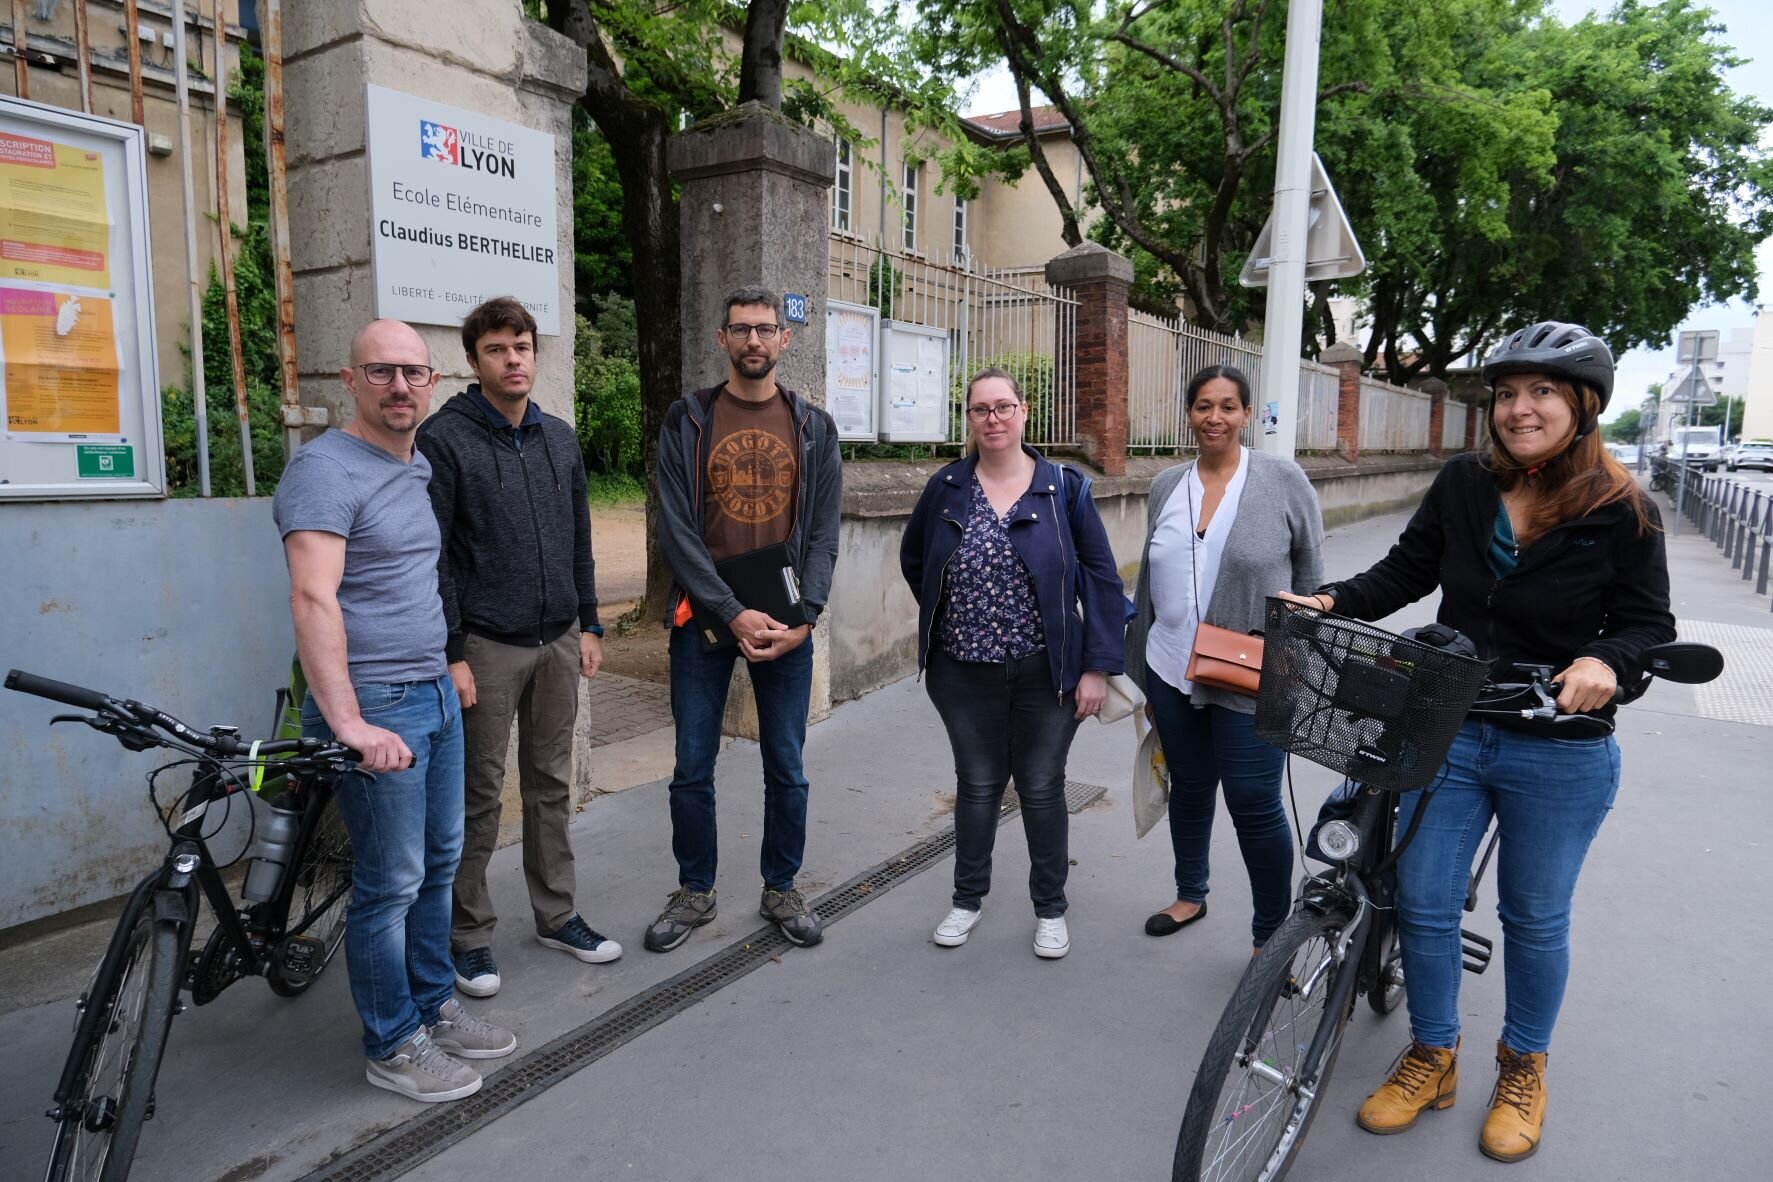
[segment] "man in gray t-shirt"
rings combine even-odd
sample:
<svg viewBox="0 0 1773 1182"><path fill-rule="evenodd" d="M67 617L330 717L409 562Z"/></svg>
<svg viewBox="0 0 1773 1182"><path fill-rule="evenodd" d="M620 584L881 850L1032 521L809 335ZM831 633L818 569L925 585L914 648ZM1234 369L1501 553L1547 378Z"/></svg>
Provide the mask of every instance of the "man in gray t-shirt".
<svg viewBox="0 0 1773 1182"><path fill-rule="evenodd" d="M431 466L413 447L437 377L423 340L404 322L376 320L358 332L340 377L356 405L352 421L298 450L284 471L272 507L291 573L291 607L299 657L310 691L302 706L303 735L337 740L362 752L360 772L340 780L334 796L352 841L355 865L345 939L353 998L363 1023L368 1082L425 1103L457 1099L478 1091L482 1077L458 1058L497 1058L515 1050L515 1036L467 1013L453 995L454 971L449 952L451 889L462 847L464 748L460 705L445 662L446 631L436 574L441 540L427 490Z"/></svg>

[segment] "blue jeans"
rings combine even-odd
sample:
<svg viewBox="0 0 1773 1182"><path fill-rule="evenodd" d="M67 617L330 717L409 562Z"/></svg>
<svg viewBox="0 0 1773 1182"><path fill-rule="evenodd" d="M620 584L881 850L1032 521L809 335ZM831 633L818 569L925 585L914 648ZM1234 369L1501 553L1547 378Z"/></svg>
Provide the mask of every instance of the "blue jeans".
<svg viewBox="0 0 1773 1182"><path fill-rule="evenodd" d="M1418 830L1397 864L1399 934L1413 1038L1429 1046L1451 1048L1459 1037L1458 996L1462 970L1460 923L1470 867L1493 815L1501 832L1496 865L1498 912L1502 924L1506 994L1502 1041L1517 1053L1547 1052L1568 977L1571 904L1577 878L1589 845L1615 800L1621 760L1613 737L1559 741L1468 720L1458 733ZM1397 824L1401 835L1426 797L1421 792L1404 795Z"/></svg>
<svg viewBox="0 0 1773 1182"><path fill-rule="evenodd" d="M1036 918L1062 918L1068 907L1065 890L1068 873L1068 816L1064 794L1066 762L1077 727L1075 695L1056 694L1045 649L1022 658L990 663L954 661L937 645L930 650L926 687L949 735L956 768L954 906L977 911L989 889L1000 808L1008 780L1014 777L1030 859L1029 887Z"/></svg>
<svg viewBox="0 0 1773 1182"><path fill-rule="evenodd" d="M464 817L464 745L460 705L451 680L445 676L432 681L357 686L356 693L363 720L399 735L414 754L414 766L400 772L348 774L336 786L336 797L356 858L344 938L352 996L364 1026L363 1045L369 1059L386 1059L423 1024L435 1024L440 1007L453 993L454 975L449 946L452 887L462 848ZM304 736L330 739L332 734L310 693L301 711Z"/></svg>
<svg viewBox="0 0 1773 1182"><path fill-rule="evenodd" d="M1280 794L1285 753L1254 735L1254 716L1216 705L1195 707L1186 695L1146 668L1147 696L1171 777L1169 819L1176 866L1177 900L1204 903L1209 889L1209 848L1217 797L1221 784L1250 880L1253 901L1252 940L1261 946L1289 915L1292 903L1293 842Z"/></svg>
<svg viewBox="0 0 1773 1182"><path fill-rule="evenodd" d="M714 888L718 855L714 773L737 648L707 654L692 627L674 627L669 640L671 706L675 725L675 768L669 791L673 852L678 863L680 885L700 893ZM767 889L791 890L804 853L808 792L802 760L812 676L812 638L776 661L746 662L757 709L765 792L765 807L759 871Z"/></svg>

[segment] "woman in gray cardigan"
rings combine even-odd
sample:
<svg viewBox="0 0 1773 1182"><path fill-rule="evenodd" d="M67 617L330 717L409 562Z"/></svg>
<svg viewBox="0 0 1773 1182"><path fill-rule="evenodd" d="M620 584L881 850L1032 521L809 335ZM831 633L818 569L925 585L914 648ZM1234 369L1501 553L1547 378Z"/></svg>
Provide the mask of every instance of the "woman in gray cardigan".
<svg viewBox="0 0 1773 1182"><path fill-rule="evenodd" d="M1200 621L1244 633L1262 627L1264 598L1279 586L1307 593L1321 583L1321 510L1304 472L1290 460L1244 448L1240 439L1252 416L1249 379L1233 366L1214 366L1197 373L1186 391L1187 416L1199 448L1196 462L1171 467L1153 481L1148 502L1148 532L1127 639L1126 670L1144 691L1171 775L1170 826L1176 862L1176 902L1146 920L1148 935L1167 936L1207 914L1209 844L1217 794L1222 783L1251 883L1254 906L1252 938L1258 949L1287 916L1291 899L1292 839L1279 794L1285 753L1254 736L1255 698L1187 681L1185 674Z"/></svg>

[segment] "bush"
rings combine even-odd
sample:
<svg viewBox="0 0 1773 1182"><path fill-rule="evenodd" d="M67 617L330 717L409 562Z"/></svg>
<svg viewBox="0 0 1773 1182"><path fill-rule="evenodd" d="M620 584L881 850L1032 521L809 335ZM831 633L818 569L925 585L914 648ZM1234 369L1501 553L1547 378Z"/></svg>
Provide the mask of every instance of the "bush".
<svg viewBox="0 0 1773 1182"><path fill-rule="evenodd" d="M1056 379L1054 358L1048 354L1028 352L1004 352L970 359L969 372L951 372L951 403L953 415L964 424L964 406L968 383L973 375L987 368L999 368L1013 375L1023 391L1028 407L1029 435L1037 435L1045 429L1046 416L1056 401Z"/></svg>
<svg viewBox="0 0 1773 1182"><path fill-rule="evenodd" d="M624 476L639 479L642 461L642 429L641 384L637 365L632 357L602 351L608 343L582 314L575 317L575 428L588 473L606 476Z"/></svg>

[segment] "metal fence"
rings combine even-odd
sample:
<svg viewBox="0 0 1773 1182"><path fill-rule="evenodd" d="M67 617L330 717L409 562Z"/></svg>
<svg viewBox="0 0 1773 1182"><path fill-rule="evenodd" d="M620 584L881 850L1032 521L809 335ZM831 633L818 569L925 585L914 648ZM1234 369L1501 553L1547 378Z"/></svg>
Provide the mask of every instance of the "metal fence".
<svg viewBox="0 0 1773 1182"><path fill-rule="evenodd" d="M1259 411L1265 402L1261 387L1261 346L1242 338L1222 335L1175 319L1135 311L1129 311L1128 340L1129 451L1162 454L1192 448L1195 443L1187 425L1183 399L1187 383L1199 370L1212 365L1235 365L1250 379L1253 403ZM1301 451L1331 451L1336 445L1336 424L1339 402L1339 371L1310 362L1301 362L1295 448ZM1254 419L1245 437L1246 445L1255 446L1260 423Z"/></svg>
<svg viewBox="0 0 1773 1182"><path fill-rule="evenodd" d="M1677 507L1674 517L1674 532L1681 533L1682 519L1717 546L1745 582L1754 578L1756 595L1768 595L1773 566L1773 493L1763 487L1750 486L1730 475L1707 475L1695 464L1682 465L1667 457L1659 457L1652 463L1656 478L1651 488L1673 489L1668 493Z"/></svg>
<svg viewBox="0 0 1773 1182"><path fill-rule="evenodd" d="M883 324L890 320L944 330L951 345L949 440L964 440L964 382L979 369L994 366L1014 374L1030 404L1025 439L1036 447L1073 446L1076 442L1076 300L1067 290L1048 286L1041 269L988 267L980 264L906 253L834 233L829 240L827 298L879 308Z"/></svg>
<svg viewBox="0 0 1773 1182"><path fill-rule="evenodd" d="M1432 399L1427 394L1363 377L1358 445L1361 452L1411 451L1425 450L1429 441Z"/></svg>

